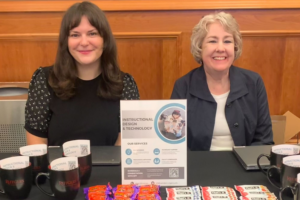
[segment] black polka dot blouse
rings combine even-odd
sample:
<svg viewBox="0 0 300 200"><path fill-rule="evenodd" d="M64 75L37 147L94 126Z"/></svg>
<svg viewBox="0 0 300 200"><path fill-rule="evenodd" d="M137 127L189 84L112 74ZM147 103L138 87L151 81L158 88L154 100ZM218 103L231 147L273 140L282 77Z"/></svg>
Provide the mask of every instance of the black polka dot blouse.
<svg viewBox="0 0 300 200"><path fill-rule="evenodd" d="M66 141L78 139L87 139L91 140L91 145L114 145L120 130L120 100L108 100L97 96L97 92L99 81L102 77L100 76L92 80L86 81L79 79L76 88L76 95L68 100L61 100L55 95L48 83L48 78L50 67L43 67L35 71L33 75L29 86L28 97L25 110L25 129L30 133L39 137L48 139L48 145L61 145ZM131 75L126 73L123 80L124 86L122 96L122 100L137 100L140 98L138 88L134 79Z"/></svg>

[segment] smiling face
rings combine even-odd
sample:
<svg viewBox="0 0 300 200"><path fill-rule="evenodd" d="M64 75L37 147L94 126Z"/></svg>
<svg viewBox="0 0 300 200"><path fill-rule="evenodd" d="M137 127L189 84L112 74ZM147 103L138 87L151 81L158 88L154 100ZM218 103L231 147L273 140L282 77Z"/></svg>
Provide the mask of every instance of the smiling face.
<svg viewBox="0 0 300 200"><path fill-rule="evenodd" d="M214 71L223 72L229 69L232 64L234 60L234 40L233 35L225 31L224 27L220 24L220 23L217 22L210 24L208 28L208 32L202 43L202 59L205 69L210 71Z"/></svg>
<svg viewBox="0 0 300 200"><path fill-rule="evenodd" d="M86 16L83 16L79 25L71 30L68 39L68 48L70 53L76 61L77 65L81 66L100 65L100 58L102 54L103 50L103 39L98 32L96 28L91 25Z"/></svg>

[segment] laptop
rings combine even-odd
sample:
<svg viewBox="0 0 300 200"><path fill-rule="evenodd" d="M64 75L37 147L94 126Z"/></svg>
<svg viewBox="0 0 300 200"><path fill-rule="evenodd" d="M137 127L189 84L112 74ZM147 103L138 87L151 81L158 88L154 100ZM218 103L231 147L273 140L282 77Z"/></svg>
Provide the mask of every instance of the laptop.
<svg viewBox="0 0 300 200"><path fill-rule="evenodd" d="M92 164L96 166L99 165L120 165L121 163L121 147L117 146L91 146L92 160ZM48 149L48 157L49 163L53 161L55 159L62 157L62 154L63 152L61 147L51 147L51 145Z"/></svg>
<svg viewBox="0 0 300 200"><path fill-rule="evenodd" d="M263 146L237 146L233 147L233 152L239 161L246 170L258 170L259 168L257 164L257 160L258 156L262 154L266 154L269 155L271 151L271 149L273 145L265 145ZM264 169L268 169L270 166L270 162L266 157L262 157L260 160L260 164L263 170Z"/></svg>

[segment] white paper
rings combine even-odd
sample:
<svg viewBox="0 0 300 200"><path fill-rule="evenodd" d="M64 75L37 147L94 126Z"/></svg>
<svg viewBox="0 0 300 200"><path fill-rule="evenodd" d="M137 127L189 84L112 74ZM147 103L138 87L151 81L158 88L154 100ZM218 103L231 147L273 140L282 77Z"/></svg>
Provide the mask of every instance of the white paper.
<svg viewBox="0 0 300 200"><path fill-rule="evenodd" d="M300 167L300 155L297 155L293 156L288 156L283 158L283 164L288 166L295 167Z"/></svg>
<svg viewBox="0 0 300 200"><path fill-rule="evenodd" d="M299 154L300 150L300 146L294 145L282 144L284 145L277 145L272 147L272 152L277 154L284 155L294 155Z"/></svg>
<svg viewBox="0 0 300 200"><path fill-rule="evenodd" d="M35 144L37 145L32 145L24 146L19 148L20 152L21 155L28 156L38 156L45 155L47 152L47 145L45 144Z"/></svg>
<svg viewBox="0 0 300 200"><path fill-rule="evenodd" d="M163 186L183 186L187 185L187 145L186 141L187 135L187 115L186 100L132 100L130 101L121 101L120 121L121 125L121 136L122 184L132 184L145 185L153 183Z"/></svg>
<svg viewBox="0 0 300 200"><path fill-rule="evenodd" d="M72 156L78 157L85 156L90 154L90 140L72 140L74 141L69 141L63 144L63 149L64 155L69 157Z"/></svg>
<svg viewBox="0 0 300 200"><path fill-rule="evenodd" d="M297 182L300 183L300 173L298 173L297 176Z"/></svg>
<svg viewBox="0 0 300 200"><path fill-rule="evenodd" d="M78 158L76 157L63 157L52 161L50 164L51 168L51 170L60 171L72 170L73 169L78 168Z"/></svg>
<svg viewBox="0 0 300 200"><path fill-rule="evenodd" d="M14 156L16 157L11 157L4 159L0 160L0 167L3 169L21 169L29 166L29 157L27 156Z"/></svg>

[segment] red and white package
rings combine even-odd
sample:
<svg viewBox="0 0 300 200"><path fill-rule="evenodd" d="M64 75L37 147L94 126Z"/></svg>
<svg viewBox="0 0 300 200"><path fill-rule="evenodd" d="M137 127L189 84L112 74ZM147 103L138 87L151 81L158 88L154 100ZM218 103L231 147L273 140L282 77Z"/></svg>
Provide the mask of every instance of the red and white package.
<svg viewBox="0 0 300 200"><path fill-rule="evenodd" d="M276 196L274 197L261 197L247 196L248 197L244 196L240 196L240 200L277 200Z"/></svg>
<svg viewBox="0 0 300 200"><path fill-rule="evenodd" d="M226 196L224 195L231 196L236 196L236 195L235 191L231 188L227 187L228 188L221 188L221 187L217 189L215 189L212 187L203 187L202 190L202 194L203 198L205 196L217 195L221 195Z"/></svg>
<svg viewBox="0 0 300 200"><path fill-rule="evenodd" d="M247 192L252 191L268 192L271 192L267 189L268 188L262 185L235 185L235 189L240 192L241 195L243 196L247 196Z"/></svg>
<svg viewBox="0 0 300 200"><path fill-rule="evenodd" d="M166 200L201 200L201 197L167 197Z"/></svg>
<svg viewBox="0 0 300 200"><path fill-rule="evenodd" d="M202 187L200 188L204 191L211 191L226 190L231 190L229 189L233 190L233 189L229 187L219 186L212 186L208 187Z"/></svg>
<svg viewBox="0 0 300 200"><path fill-rule="evenodd" d="M208 195L201 197L205 200L238 200L236 196L234 195L215 195L211 194L213 195Z"/></svg>
<svg viewBox="0 0 300 200"><path fill-rule="evenodd" d="M273 197L277 198L276 197L274 193L267 192L257 191L250 191L246 192L243 192L243 196L248 197L264 197L269 198Z"/></svg>
<svg viewBox="0 0 300 200"><path fill-rule="evenodd" d="M229 187L202 187L202 196L204 200L237 200L237 197L235 192L234 189L233 189Z"/></svg>
<svg viewBox="0 0 300 200"><path fill-rule="evenodd" d="M167 192L167 196L168 198L172 197L170 198L177 197L192 197L197 196L191 191L174 191L170 192Z"/></svg>
<svg viewBox="0 0 300 200"><path fill-rule="evenodd" d="M168 198L179 197L201 197L200 188L197 184L196 186L188 187L184 187L170 188L166 188L167 196Z"/></svg>
<svg viewBox="0 0 300 200"><path fill-rule="evenodd" d="M238 199L230 196L224 195L211 195L213 196L207 196L202 198L205 200L236 200Z"/></svg>

